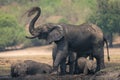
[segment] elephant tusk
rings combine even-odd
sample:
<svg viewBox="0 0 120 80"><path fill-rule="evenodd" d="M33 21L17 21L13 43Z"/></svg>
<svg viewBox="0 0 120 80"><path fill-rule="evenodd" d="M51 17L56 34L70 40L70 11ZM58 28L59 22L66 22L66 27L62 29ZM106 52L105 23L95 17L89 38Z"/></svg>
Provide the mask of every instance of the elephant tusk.
<svg viewBox="0 0 120 80"><path fill-rule="evenodd" d="M31 36L33 37L25 36L27 39L33 39L37 37L38 36Z"/></svg>

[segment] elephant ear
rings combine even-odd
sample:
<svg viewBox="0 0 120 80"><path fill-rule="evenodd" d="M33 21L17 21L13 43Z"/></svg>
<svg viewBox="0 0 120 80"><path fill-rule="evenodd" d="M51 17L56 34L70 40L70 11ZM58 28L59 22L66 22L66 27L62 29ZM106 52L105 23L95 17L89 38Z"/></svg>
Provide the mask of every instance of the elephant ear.
<svg viewBox="0 0 120 80"><path fill-rule="evenodd" d="M59 41L62 37L63 39L64 34L63 29L63 27L59 25L56 26L55 25L48 35L47 39L48 43L54 42L55 41Z"/></svg>

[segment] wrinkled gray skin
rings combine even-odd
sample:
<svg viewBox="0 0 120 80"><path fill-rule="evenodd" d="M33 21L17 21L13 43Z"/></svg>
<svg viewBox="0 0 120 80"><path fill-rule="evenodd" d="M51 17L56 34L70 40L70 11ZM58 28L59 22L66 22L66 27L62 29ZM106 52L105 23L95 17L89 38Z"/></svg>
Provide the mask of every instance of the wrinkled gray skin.
<svg viewBox="0 0 120 80"><path fill-rule="evenodd" d="M70 74L74 74L75 68L76 54L75 52L70 52L69 50L68 54L69 52L69 56L68 57L63 59L60 64L60 75L62 75L66 73L66 68L68 64L69 67L69 72L68 73ZM54 62L56 58L57 54L57 46L58 45L54 44L53 52L52 53L53 64L54 66ZM67 62L66 60L67 58Z"/></svg>
<svg viewBox="0 0 120 80"><path fill-rule="evenodd" d="M35 16L31 21L29 25L29 32L31 33L32 37L30 37L26 36L26 38L32 39L37 38L46 40L48 44L55 42L55 43L57 47L57 51L56 49L57 54L53 64L53 72L56 72L57 74L58 67L63 61L65 65L65 61L63 60L66 60L67 56L71 55L70 54L69 52L76 52L77 54L77 58L82 57L86 57L92 54L89 53L94 53L91 55L95 58L97 62L97 66L96 71L100 71L98 70L105 68L104 61L104 49L103 51L104 43L104 39L102 30L97 26L93 24L89 24L87 23L80 25L62 24L56 24L50 23L44 24L35 28L34 26L36 21L40 15L41 11L42 10L38 7L34 7L27 12L29 12L28 15L29 16L33 15L36 11L38 13ZM87 51L91 51L88 53L82 54L83 53ZM73 64L72 62L71 64Z"/></svg>
<svg viewBox="0 0 120 80"><path fill-rule="evenodd" d="M66 73L66 66L65 61L66 63L66 58L65 58L61 61L60 66L60 73L59 74L63 75L64 74ZM57 55L57 45L55 43L54 46L52 53L53 64L53 66ZM58 71L56 72L58 73Z"/></svg>
<svg viewBox="0 0 120 80"><path fill-rule="evenodd" d="M78 68L79 73L88 74L95 73L96 67L96 63L92 60L88 60L87 58L81 57L77 60Z"/></svg>
<svg viewBox="0 0 120 80"><path fill-rule="evenodd" d="M43 63L36 62L31 60L24 60L26 61L22 61L12 64L11 67L11 76L14 77L22 77L28 75L42 74L47 74L51 73L52 67L50 65Z"/></svg>
<svg viewBox="0 0 120 80"><path fill-rule="evenodd" d="M20 62L15 63L11 65L11 75L12 77L25 76L26 74L27 65L23 62L20 61Z"/></svg>

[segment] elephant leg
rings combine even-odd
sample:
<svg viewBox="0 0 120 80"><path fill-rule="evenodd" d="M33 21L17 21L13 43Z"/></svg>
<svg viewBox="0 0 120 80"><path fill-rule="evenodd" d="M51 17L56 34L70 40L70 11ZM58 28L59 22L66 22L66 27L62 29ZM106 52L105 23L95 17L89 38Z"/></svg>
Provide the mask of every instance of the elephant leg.
<svg viewBox="0 0 120 80"><path fill-rule="evenodd" d="M57 46L58 45L54 44L54 48L53 48L52 53L53 65L57 54Z"/></svg>
<svg viewBox="0 0 120 80"><path fill-rule="evenodd" d="M61 40L62 41L56 42L56 45L57 45L57 53L56 53L56 57L53 64L53 74L54 72L58 71L58 67L59 67L59 65L61 65L62 61L66 62L66 58L68 56L68 45L67 45L67 42L65 42L64 40ZM65 71L67 71L65 70ZM57 72L58 73L58 72ZM56 73L55 74L56 74Z"/></svg>
<svg viewBox="0 0 120 80"><path fill-rule="evenodd" d="M75 70L75 66L76 58L76 53L74 52L69 52L70 56L69 54L69 64L70 62L69 67L69 72L70 74L74 74Z"/></svg>
<svg viewBox="0 0 120 80"><path fill-rule="evenodd" d="M79 74L80 73L77 61L79 57L77 55L75 62L75 67L74 74Z"/></svg>
<svg viewBox="0 0 120 80"><path fill-rule="evenodd" d="M62 60L64 61L64 58L66 58L66 57L63 57L63 55L65 55L65 54L63 54L63 52L60 51L59 50L56 56L54 63L53 63L53 73L55 73L55 74L59 72L55 72L58 71L58 66L61 65ZM67 60L65 59L65 60ZM66 62L66 61L65 62Z"/></svg>
<svg viewBox="0 0 120 80"><path fill-rule="evenodd" d="M66 66L65 61L66 63L66 58L65 58L61 61L60 66L60 74L63 75L66 73ZM55 48L54 48L52 56L53 58L53 66L56 58L57 52Z"/></svg>
<svg viewBox="0 0 120 80"><path fill-rule="evenodd" d="M104 51L103 47L96 49L94 53L96 54L94 55L96 59L97 63L96 72L99 71L101 71L99 70L105 68L104 59ZM97 51L97 52L96 53L96 51Z"/></svg>
<svg viewBox="0 0 120 80"><path fill-rule="evenodd" d="M73 63L71 63L69 68L69 72L70 74L74 74L75 70L75 62Z"/></svg>
<svg viewBox="0 0 120 80"><path fill-rule="evenodd" d="M65 75L66 73L66 58L65 58L61 61L60 66L60 75Z"/></svg>
<svg viewBox="0 0 120 80"><path fill-rule="evenodd" d="M101 70L102 69L106 68L105 67L103 60L104 62L104 60L100 58L96 58L97 62L96 72Z"/></svg>

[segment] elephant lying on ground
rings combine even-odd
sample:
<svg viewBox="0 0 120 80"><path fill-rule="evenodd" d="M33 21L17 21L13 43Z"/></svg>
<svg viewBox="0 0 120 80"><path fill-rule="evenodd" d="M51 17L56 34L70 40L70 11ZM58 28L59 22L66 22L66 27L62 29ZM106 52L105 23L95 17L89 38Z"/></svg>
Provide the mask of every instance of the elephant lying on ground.
<svg viewBox="0 0 120 80"><path fill-rule="evenodd" d="M86 74L95 73L96 67L96 63L92 60L88 60L87 58L81 57L77 60L77 61L79 72L80 73Z"/></svg>
<svg viewBox="0 0 120 80"><path fill-rule="evenodd" d="M28 75L42 74L47 74L51 73L52 67L50 65L43 63L36 62L31 60L24 60L26 61L22 61L15 63L14 62L11 66L11 76L14 77L19 77L20 75L20 77Z"/></svg>
<svg viewBox="0 0 120 80"><path fill-rule="evenodd" d="M104 61L104 41L105 39L102 31L97 25L89 23L85 23L80 25L66 24L65 23L61 24L48 23L41 25L37 27L35 27L35 23L39 17L41 13L41 9L38 7L33 7L32 9L28 10L28 17L29 17L36 13L36 14L32 20L31 21L29 25L29 32L30 32L32 36L31 37L27 36L25 37L29 39L39 38L37 39L42 39L46 40L47 43L50 44L53 42L55 43L57 48L56 49L56 56L54 60L53 67L53 73L57 73L57 72L59 65L64 64L65 66L66 58L74 52L77 53L77 60L80 57L86 57L91 55L92 52L92 56L96 59L97 64L96 71L100 71L98 70L105 68ZM63 74L65 74L65 68L62 68L64 69L60 71L63 71ZM71 68L72 70L71 70L73 74L74 69L75 68ZM86 53L84 52L89 51L91 52ZM74 61L73 60L71 64L73 64ZM86 54L83 54L84 53Z"/></svg>

